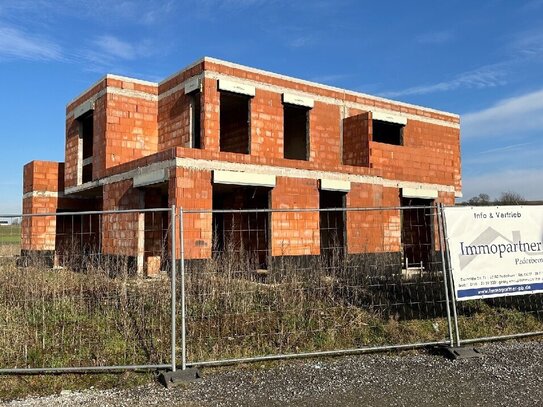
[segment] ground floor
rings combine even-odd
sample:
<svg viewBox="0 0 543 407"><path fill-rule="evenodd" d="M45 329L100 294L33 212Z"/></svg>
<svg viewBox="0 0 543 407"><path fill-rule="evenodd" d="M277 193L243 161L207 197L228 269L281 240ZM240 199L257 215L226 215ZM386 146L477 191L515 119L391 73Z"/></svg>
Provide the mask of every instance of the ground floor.
<svg viewBox="0 0 543 407"><path fill-rule="evenodd" d="M334 174L319 173L318 177L304 178L295 173L278 175L243 171L198 169L174 165L169 168L159 168L148 172L137 171L67 193L60 188L56 191L39 191L37 179L24 180L31 185L23 200L24 213L32 216L24 218L22 228L22 254L41 252L49 255L53 264L61 264L67 253L90 254L98 253L102 256L127 256L133 259L133 267L140 273L152 275L161 269L166 258L171 258L172 236L176 236L177 258L182 254L179 233L172 234L172 205L176 207L175 229L183 228L183 258L192 260L208 259L219 253L230 251L250 255L253 268L266 269L274 257L323 256L332 257L370 253L399 253L406 268L414 265L423 268L430 262L438 240L435 217L430 208L437 203L453 204L454 192L377 182L354 182ZM57 167L55 185L61 185L63 173L57 166L48 168L48 175ZM178 220L182 210L182 225Z"/></svg>

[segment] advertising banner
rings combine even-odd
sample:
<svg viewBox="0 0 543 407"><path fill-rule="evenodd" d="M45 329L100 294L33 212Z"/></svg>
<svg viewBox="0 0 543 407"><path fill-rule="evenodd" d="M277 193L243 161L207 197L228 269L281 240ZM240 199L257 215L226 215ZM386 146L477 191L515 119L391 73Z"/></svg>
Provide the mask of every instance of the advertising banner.
<svg viewBox="0 0 543 407"><path fill-rule="evenodd" d="M495 206L493 207L458 207L444 208L447 240L449 251L457 301L543 292L543 206Z"/></svg>

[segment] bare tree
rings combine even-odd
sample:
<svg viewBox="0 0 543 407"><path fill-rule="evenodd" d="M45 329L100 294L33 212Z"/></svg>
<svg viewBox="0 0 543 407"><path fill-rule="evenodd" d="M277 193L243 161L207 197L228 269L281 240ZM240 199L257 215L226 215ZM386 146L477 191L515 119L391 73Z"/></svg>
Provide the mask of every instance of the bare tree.
<svg viewBox="0 0 543 407"><path fill-rule="evenodd" d="M500 198L495 201L495 204L502 205L519 205L526 204L526 200L523 196L519 194L514 192L509 191L507 192L503 192L500 196Z"/></svg>
<svg viewBox="0 0 543 407"><path fill-rule="evenodd" d="M467 202L468 205L475 206L483 206L490 205L491 203L489 195L485 193L480 193L478 196L470 198Z"/></svg>

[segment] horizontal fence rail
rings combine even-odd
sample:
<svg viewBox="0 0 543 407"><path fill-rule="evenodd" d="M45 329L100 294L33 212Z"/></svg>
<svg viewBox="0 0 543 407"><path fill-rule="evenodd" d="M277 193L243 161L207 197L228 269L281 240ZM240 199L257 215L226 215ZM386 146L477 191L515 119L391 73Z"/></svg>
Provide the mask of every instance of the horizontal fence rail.
<svg viewBox="0 0 543 407"><path fill-rule="evenodd" d="M267 209L267 195L258 193L240 197L243 206L252 206L256 209L228 210L233 203L223 198L214 210L185 210L181 208L0 215L0 373L94 372L133 369L170 369L307 356L332 355L436 345L454 345L543 334L543 294L456 302L453 292L442 207L424 205L380 208L342 208L344 202L333 195L321 194L321 209Z"/></svg>
<svg viewBox="0 0 543 407"><path fill-rule="evenodd" d="M451 343L448 301L443 269L437 208L420 206L409 208L381 208L305 210L223 210L182 212L184 244L184 274L186 341L187 365L209 365L251 360L346 353Z"/></svg>
<svg viewBox="0 0 543 407"><path fill-rule="evenodd" d="M93 211L0 217L7 220L7 224L0 227L0 308L0 373L34 373L172 368L172 350L172 320L175 315L171 299L173 278L172 243L175 208L146 210L110 211Z"/></svg>

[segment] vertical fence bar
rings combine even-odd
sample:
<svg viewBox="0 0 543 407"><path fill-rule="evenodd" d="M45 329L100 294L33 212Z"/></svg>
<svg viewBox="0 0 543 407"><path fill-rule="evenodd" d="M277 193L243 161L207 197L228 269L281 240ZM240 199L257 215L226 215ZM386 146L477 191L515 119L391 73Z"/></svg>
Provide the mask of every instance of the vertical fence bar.
<svg viewBox="0 0 543 407"><path fill-rule="evenodd" d="M171 366L172 372L176 372L176 232L176 209L175 205L172 205L171 210L171 242L172 240L171 247L172 251L171 256L172 259L171 264Z"/></svg>
<svg viewBox="0 0 543 407"><path fill-rule="evenodd" d="M451 267L450 254L447 249L446 261L447 259L447 268L449 280L449 284L451 291L451 298L453 315L455 336L456 340L456 346L460 347L461 345L459 330L457 311L456 300L456 296L453 279ZM441 218L444 238L446 245L446 237L447 231L445 218L443 215L443 210L445 206L441 205L441 210L442 214Z"/></svg>
<svg viewBox="0 0 543 407"><path fill-rule="evenodd" d="M184 250L184 236L183 213L183 208L181 207L179 211L180 249L180 273L181 295L181 348L182 370L186 370L186 315L185 292L185 264L184 260L185 255Z"/></svg>
<svg viewBox="0 0 543 407"><path fill-rule="evenodd" d="M447 318L449 332L450 346L453 347L454 345L453 332L449 299L449 285L447 281L447 268L445 260L445 245L443 227L442 221L443 217L443 204L438 204L440 205L436 207L438 219L438 231L440 242L441 250L441 257L443 272L443 276L445 295Z"/></svg>

